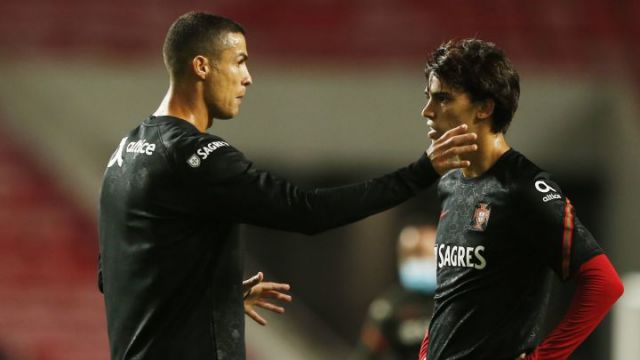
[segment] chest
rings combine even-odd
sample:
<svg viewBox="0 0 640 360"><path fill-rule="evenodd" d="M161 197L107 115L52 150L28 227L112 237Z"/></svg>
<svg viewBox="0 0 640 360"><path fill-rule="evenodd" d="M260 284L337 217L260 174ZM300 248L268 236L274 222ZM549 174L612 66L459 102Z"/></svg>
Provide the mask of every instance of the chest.
<svg viewBox="0 0 640 360"><path fill-rule="evenodd" d="M518 201L513 191L507 185L495 178L488 178L478 182L466 183L459 179L449 182L440 187L441 209L436 241L436 251L439 262L446 260L447 264L452 266L473 267L479 269L485 266L488 259L495 261L521 253L524 231L518 206Z"/></svg>

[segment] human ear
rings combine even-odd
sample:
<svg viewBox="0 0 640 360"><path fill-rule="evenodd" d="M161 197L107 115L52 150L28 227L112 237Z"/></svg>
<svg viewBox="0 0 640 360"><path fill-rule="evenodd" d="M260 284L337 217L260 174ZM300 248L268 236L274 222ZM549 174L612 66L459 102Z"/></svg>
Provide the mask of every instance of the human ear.
<svg viewBox="0 0 640 360"><path fill-rule="evenodd" d="M493 114L495 107L495 101L492 99L489 99L479 102L478 107L476 113L477 118L481 120L485 120L491 118Z"/></svg>
<svg viewBox="0 0 640 360"><path fill-rule="evenodd" d="M194 57L192 61L192 67L196 76L202 80L204 80L209 72L210 67L208 59L205 56L199 55L195 57Z"/></svg>

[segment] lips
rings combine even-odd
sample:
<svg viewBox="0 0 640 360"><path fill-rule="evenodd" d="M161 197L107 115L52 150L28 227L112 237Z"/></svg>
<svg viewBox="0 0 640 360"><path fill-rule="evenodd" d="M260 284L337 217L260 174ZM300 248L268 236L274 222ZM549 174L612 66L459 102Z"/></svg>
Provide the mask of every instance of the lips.
<svg viewBox="0 0 640 360"><path fill-rule="evenodd" d="M433 140L437 140L442 134L443 132L438 129L435 125L435 123L432 119L428 119L426 123L427 123L428 129L428 137Z"/></svg>
<svg viewBox="0 0 640 360"><path fill-rule="evenodd" d="M430 139L435 140L439 138L440 137L440 133L435 129L431 127L429 127L428 136Z"/></svg>
<svg viewBox="0 0 640 360"><path fill-rule="evenodd" d="M436 140L439 136L439 132L435 127L435 122L430 119L428 120L427 121L427 126L429 127L428 136L430 138L433 140Z"/></svg>

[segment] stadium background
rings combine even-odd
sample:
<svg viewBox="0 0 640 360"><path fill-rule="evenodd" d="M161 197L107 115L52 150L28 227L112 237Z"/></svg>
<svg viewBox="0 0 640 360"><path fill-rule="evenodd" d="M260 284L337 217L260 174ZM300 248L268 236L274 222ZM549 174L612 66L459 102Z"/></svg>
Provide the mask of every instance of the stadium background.
<svg viewBox="0 0 640 360"><path fill-rule="evenodd" d="M156 108L169 83L161 61L161 46L166 29L178 15L196 8L231 17L244 25L248 32L249 65L254 81L237 120L216 122L212 130L245 152L257 165L306 185L332 185L382 174L417 158L425 146L425 122L419 115L424 102L424 62L429 51L448 38L474 36L495 42L507 52L521 73L522 98L508 138L513 146L556 175L573 201L583 222L591 228L626 280L627 291L608 320L572 358L633 360L640 351L637 335L640 330L639 291L633 288L640 266L639 228L640 136L638 97L640 89L640 1L516 1L334 0L112 1L48 0L5 0L0 3L0 263L0 353L8 359L41 360L108 359L103 303L95 285L96 235L96 204L103 167L122 136ZM247 249L247 271L264 270L269 278L292 283L295 300L283 317L270 316L269 328L261 329L247 322L249 359L346 359L355 343L369 300L396 280L394 247L398 231L409 219L434 222L437 208L432 190L402 207L312 238L248 227L242 230Z"/></svg>

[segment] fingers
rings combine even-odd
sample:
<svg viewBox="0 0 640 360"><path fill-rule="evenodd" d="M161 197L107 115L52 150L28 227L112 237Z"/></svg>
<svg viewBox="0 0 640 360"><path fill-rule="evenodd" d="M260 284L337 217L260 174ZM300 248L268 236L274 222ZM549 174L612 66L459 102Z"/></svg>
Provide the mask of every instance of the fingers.
<svg viewBox="0 0 640 360"><path fill-rule="evenodd" d="M522 353L517 359L516 357L516 360L525 359L526 359L526 353Z"/></svg>
<svg viewBox="0 0 640 360"><path fill-rule="evenodd" d="M465 168L470 166L470 161L464 160L449 159L442 167L446 171L453 169L461 168Z"/></svg>
<svg viewBox="0 0 640 360"><path fill-rule="evenodd" d="M465 134L468 128L468 127L465 123L454 128L449 130L442 135L441 138L442 139L446 140L453 137L457 135Z"/></svg>
<svg viewBox="0 0 640 360"><path fill-rule="evenodd" d="M470 166L470 162L465 160L460 160L459 156L473 152L478 150L476 142L478 136L474 133L466 133L468 127L464 124L448 131L439 138L433 141L430 147L428 148L427 153L435 170L441 175L450 170L456 168L461 168Z"/></svg>
<svg viewBox="0 0 640 360"><path fill-rule="evenodd" d="M262 272L258 272L257 274L250 278L244 281L243 282L243 288L249 288L254 286L258 284L263 280L264 276Z"/></svg>
<svg viewBox="0 0 640 360"><path fill-rule="evenodd" d="M290 285L288 284L282 283L264 282L260 284L261 288L266 291L289 291L290 289Z"/></svg>
<svg viewBox="0 0 640 360"><path fill-rule="evenodd" d="M261 285L266 290L275 290L286 291L290 290L290 285L285 283L264 282L263 282Z"/></svg>
<svg viewBox="0 0 640 360"><path fill-rule="evenodd" d="M465 134L468 128L467 124L463 124L446 132L439 138L438 137L438 133L435 129L431 129L428 133L428 137L433 140L436 141L434 140L442 139L442 141L446 141L448 139L455 137L455 136Z"/></svg>
<svg viewBox="0 0 640 360"><path fill-rule="evenodd" d="M470 133L466 134L458 135L448 138L444 138L445 135L434 142L434 151L439 151L443 152L449 149L456 147L467 145L474 145L477 139L477 135L474 133Z"/></svg>
<svg viewBox="0 0 640 360"><path fill-rule="evenodd" d="M276 299L280 301L287 302L291 302L293 298L289 295L276 291L270 290L265 292L265 296L268 297Z"/></svg>
<svg viewBox="0 0 640 360"><path fill-rule="evenodd" d="M255 305L265 309L279 314L282 314L286 311L283 307L275 305L265 301L256 301Z"/></svg>
<svg viewBox="0 0 640 360"><path fill-rule="evenodd" d="M267 325L267 321L254 310L254 305L275 313L281 314L285 312L284 308L265 301L264 298L270 298L285 302L291 302L293 298L289 295L282 292L290 290L290 285L285 283L263 282L264 276L262 272L259 272L249 279L243 281L243 288L245 293L244 308L246 314L257 323L263 326Z"/></svg>
<svg viewBox="0 0 640 360"><path fill-rule="evenodd" d="M442 157L448 158L451 157L461 155L459 154L469 153L477 150L477 145L473 144L475 145L458 146L451 148L447 150L442 153Z"/></svg>
<svg viewBox="0 0 640 360"><path fill-rule="evenodd" d="M245 309L245 313L252 319L257 323L263 326L266 326L267 324L267 320L260 316L255 310L251 308L252 309Z"/></svg>
<svg viewBox="0 0 640 360"><path fill-rule="evenodd" d="M474 144L477 139L477 135L474 133L467 133L468 128L466 124L463 124L446 132L440 137L436 139L433 139L434 134L431 130L428 135L434 140L433 143L434 150L438 150L438 148L442 146L446 148L442 150L445 150L454 146L466 145L470 145Z"/></svg>
<svg viewBox="0 0 640 360"><path fill-rule="evenodd" d="M258 272L258 273L249 279L243 281L242 288L243 296L245 297L251 294L254 286L258 285L263 279L264 276L262 272Z"/></svg>
<svg viewBox="0 0 640 360"><path fill-rule="evenodd" d="M252 293L257 297L268 297L276 299L282 301L287 302L291 302L293 298L289 295L282 292L290 290L290 285L288 284L280 283L264 282L257 285L252 289Z"/></svg>

